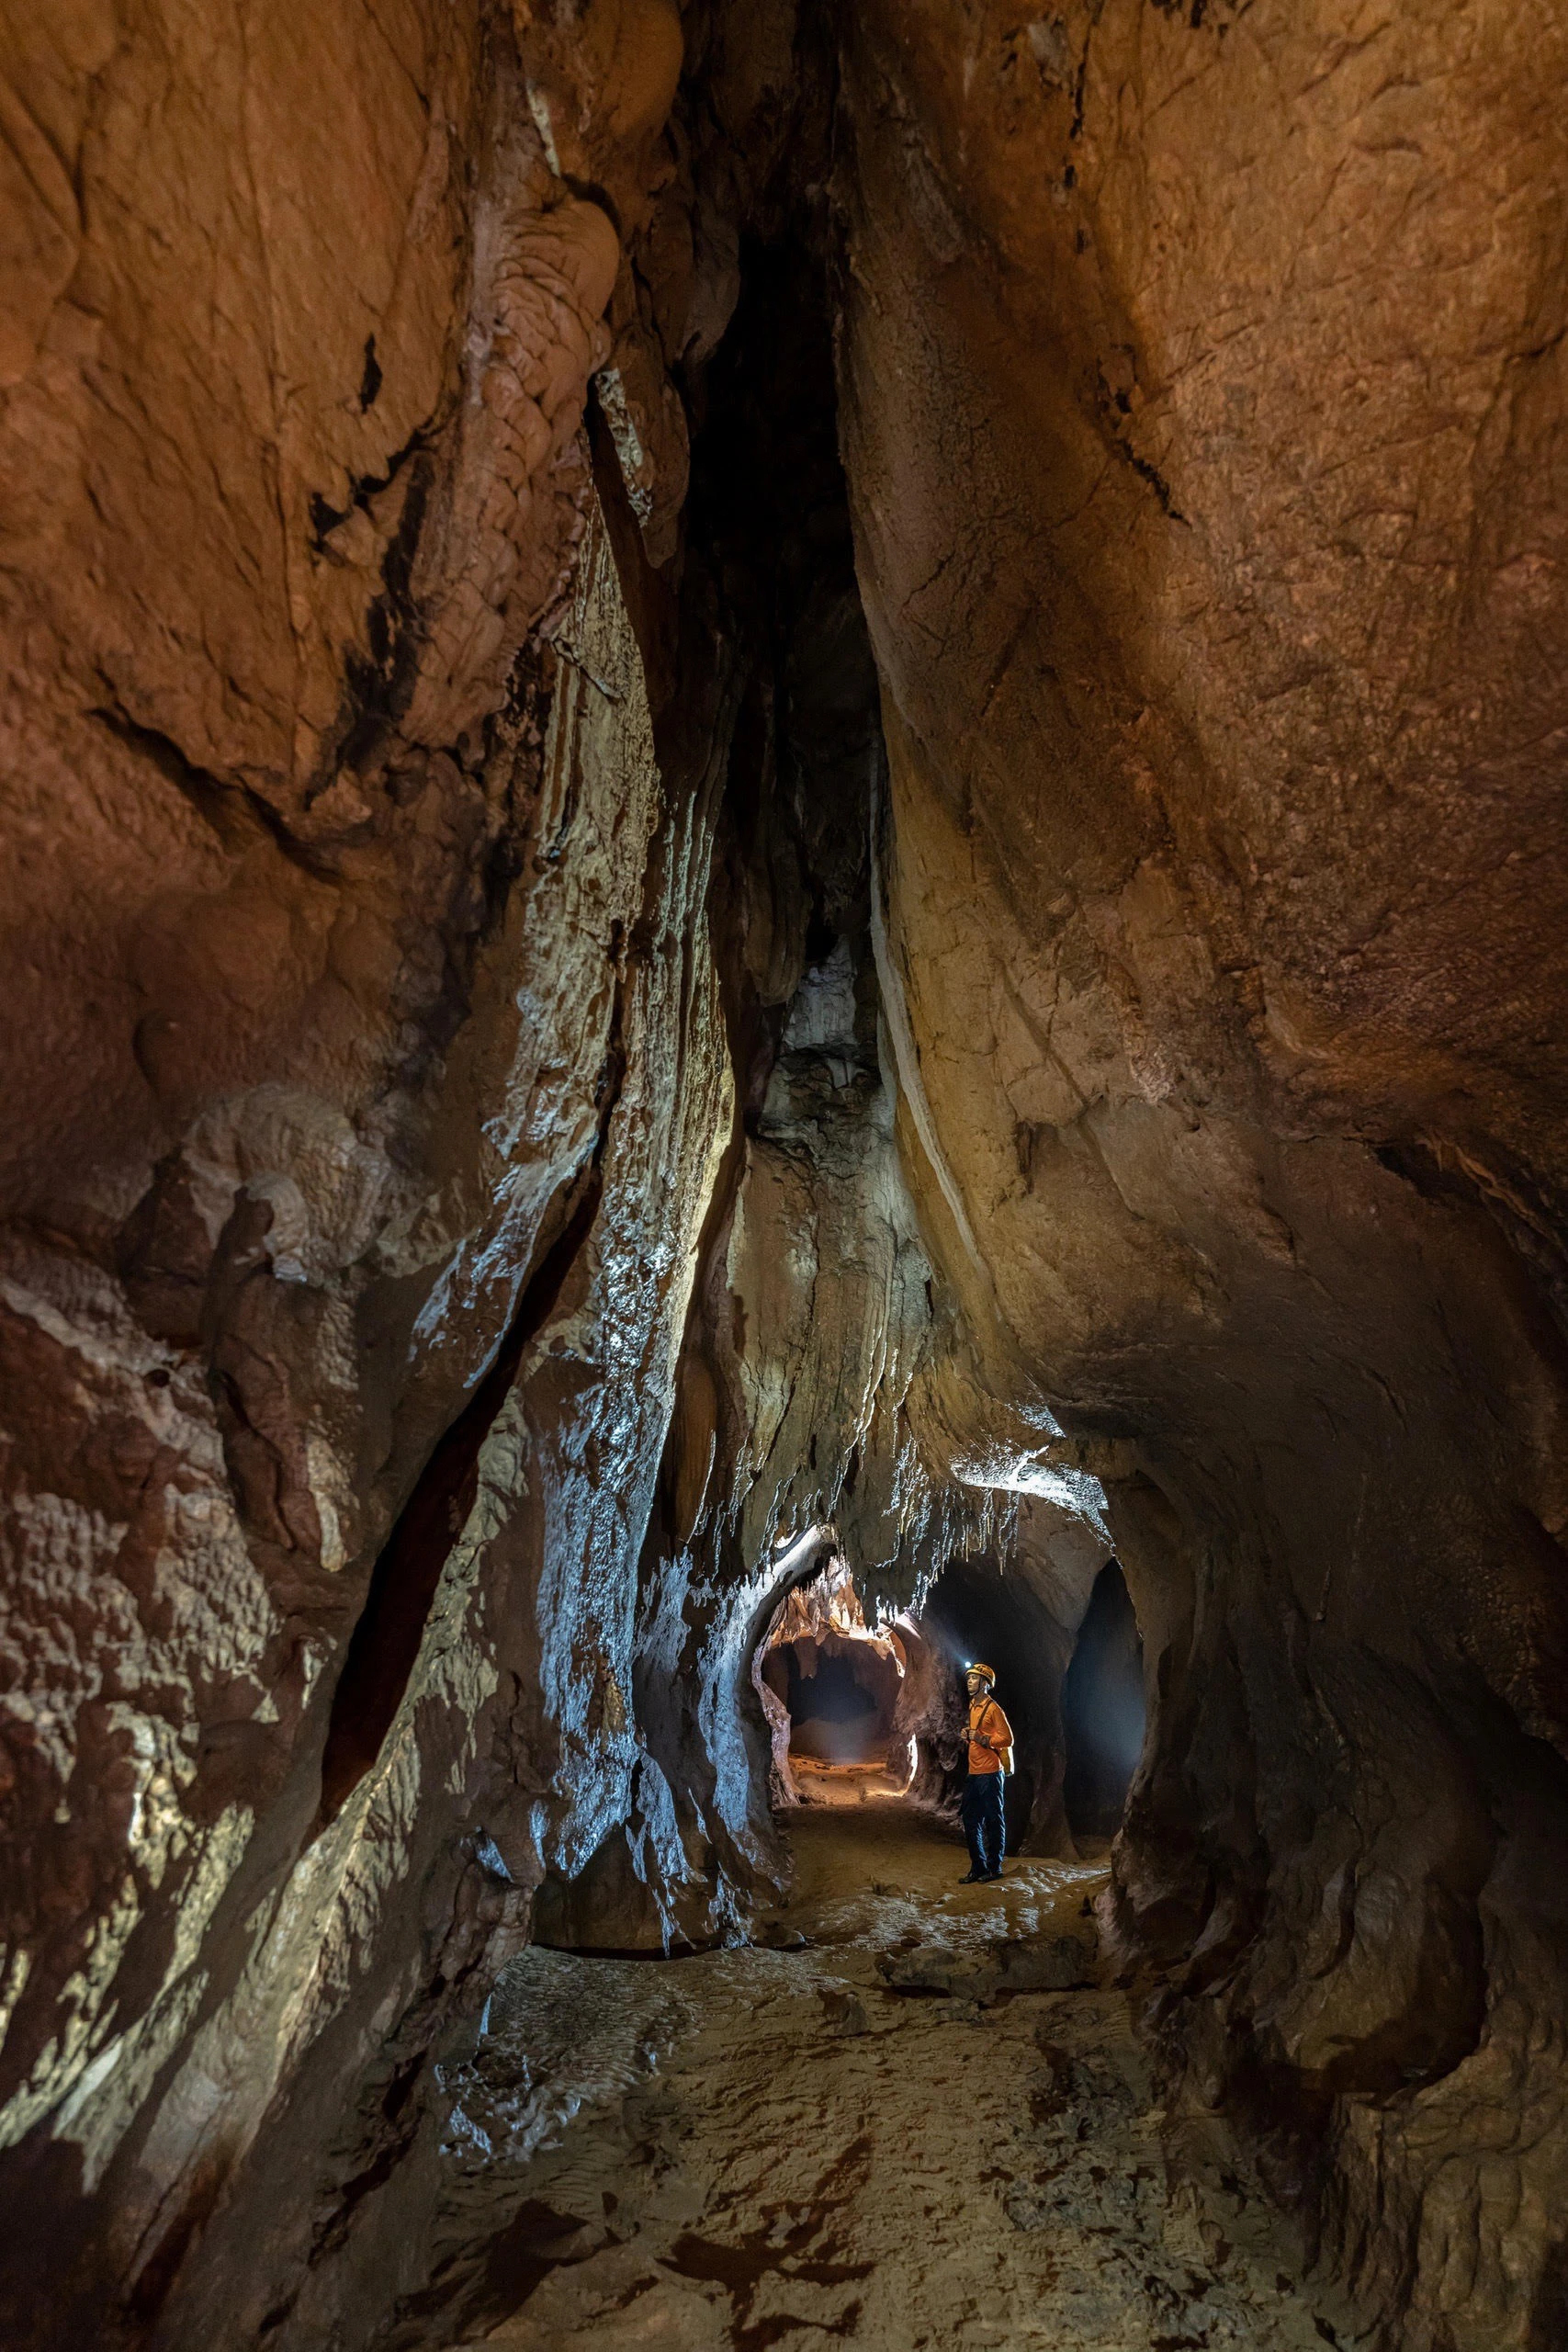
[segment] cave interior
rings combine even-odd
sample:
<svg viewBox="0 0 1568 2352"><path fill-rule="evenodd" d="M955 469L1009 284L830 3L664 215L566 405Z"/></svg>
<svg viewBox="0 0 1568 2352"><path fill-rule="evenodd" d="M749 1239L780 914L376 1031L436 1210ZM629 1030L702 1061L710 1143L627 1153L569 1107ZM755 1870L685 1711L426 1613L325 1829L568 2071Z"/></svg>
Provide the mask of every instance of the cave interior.
<svg viewBox="0 0 1568 2352"><path fill-rule="evenodd" d="M1006 1711L1016 1739L1005 1798L1009 1851L1102 1851L1119 1828L1142 1753L1146 1722L1141 1636L1122 1571L1112 1557L1098 1572L1079 1623L1066 1627L997 1562L954 1561L936 1577L919 1608L869 1627L848 1566L832 1559L783 1599L754 1660L752 1673L775 1739L775 1806L811 1801L810 1780L823 1794L837 1781L849 1794L897 1792L949 1818L964 1781L965 1674L975 1660L1006 1657Z"/></svg>
<svg viewBox="0 0 1568 2352"><path fill-rule="evenodd" d="M1073 0L1040 17L916 0L310 0L264 21L186 0L0 6L0 408L7 1134L0 1238L0 2335L18 2352L753 2352L771 2344L1562 2352L1568 2340L1568 18L1482 0L1370 19L1348 0ZM964 1665L984 1657L1016 1732L999 1882L961 1885ZM961 2107L990 2132L988 2170L954 2142Z"/></svg>

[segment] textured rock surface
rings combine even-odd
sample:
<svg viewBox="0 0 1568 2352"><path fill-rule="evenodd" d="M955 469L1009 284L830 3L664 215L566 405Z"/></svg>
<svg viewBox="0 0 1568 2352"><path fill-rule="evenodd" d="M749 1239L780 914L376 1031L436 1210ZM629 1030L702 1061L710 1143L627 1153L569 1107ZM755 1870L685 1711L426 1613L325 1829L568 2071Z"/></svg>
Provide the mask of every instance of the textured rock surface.
<svg viewBox="0 0 1568 2352"><path fill-rule="evenodd" d="M353 2352L390 2318L440 2341L441 2276L467 2282L491 2223L450 2211L452 2084L497 1971L530 1940L650 1952L737 1939L785 1875L754 1655L790 1588L844 1558L872 1616L919 1610L898 1718L926 1801L952 1798L955 1696L941 1652L1004 1647L1021 1721L1014 1841L1071 1856L1061 1688L1112 1544L1137 1607L1151 1726L1102 1908L1175 2114L1233 2114L1380 2341L1403 2352L1542 2352L1568 2329L1560 2188L1568 2165L1564 1155L1562 27L1486 1L1372 21L1338 0L1075 0L1059 12L652 0L222 10L0 6L0 512L6 1118L3 1188L0 2064L9 2339ZM773 2323L678 2268L669 2327ZM682 2031L673 1991L649 1992L653 2041ZM615 2021L602 2090L640 2062Z"/></svg>
<svg viewBox="0 0 1568 2352"><path fill-rule="evenodd" d="M52 2275L40 2310L23 2233L13 2327L73 2336L107 2297L133 2334L152 2320L269 2109L254 2180L279 2244L246 2267L252 2328L305 2267L315 2206L398 2137L382 2105L491 1934L524 1933L527 1889L549 1859L592 1846L648 1767L631 1732L626 1548L635 1554L661 1449L696 1240L732 1111L704 914L713 812L699 775L656 764L642 667L597 516L580 420L621 256L615 228L551 170L508 27L468 10L405 8L384 21L326 5L270 36L164 11L130 34L105 10L18 29L11 153L24 172L5 417L11 1057L5 1330L8 1423L5 2133ZM641 170L636 108L613 138L626 174ZM212 2341L200 2296L171 2330Z"/></svg>
<svg viewBox="0 0 1568 2352"><path fill-rule="evenodd" d="M1546 2342L1556 2312L1548 2199L1566 2155L1557 2043L1563 1747L1561 1453L1562 899L1561 264L1552 240L1560 127L1506 12L1359 27L1340 9L1164 12L1112 4L1017 30L1001 11L861 10L847 44L852 152L843 417L863 573L888 727L887 975L908 1013L907 1165L940 1261L965 1299L997 1386L1046 1395L1111 1480L1111 1520L1157 1663L1155 1742L1116 1870L1116 1917L1133 1943L1171 1963L1168 2044L1204 2096L1249 2095L1268 2123L1309 2122L1296 2164L1336 2153L1329 2236L1388 2312L1414 2296L1404 2342ZM1477 2137L1477 2103L1528 2077L1529 2122Z"/></svg>
<svg viewBox="0 0 1568 2352"><path fill-rule="evenodd" d="M805 1951L715 1952L652 1972L637 1964L529 1954L502 1975L479 2051L452 2083L467 2145L455 2146L436 2245L447 2261L440 2290L403 2313L389 2342L587 2347L861 2344L890 2352L945 2343L1124 2351L1180 2342L1313 2352L1325 2340L1289 2273L1290 2256L1221 2133L1187 2145L1155 2102L1122 1994L1088 1984L1082 1898L1104 1875L1079 1866L1020 1865L1001 1888L953 1889L961 1849L886 1806L796 1819L797 1883L787 1920L812 1939ZM995 2000L996 1962L1028 1947L1058 1960L1055 1974Z"/></svg>

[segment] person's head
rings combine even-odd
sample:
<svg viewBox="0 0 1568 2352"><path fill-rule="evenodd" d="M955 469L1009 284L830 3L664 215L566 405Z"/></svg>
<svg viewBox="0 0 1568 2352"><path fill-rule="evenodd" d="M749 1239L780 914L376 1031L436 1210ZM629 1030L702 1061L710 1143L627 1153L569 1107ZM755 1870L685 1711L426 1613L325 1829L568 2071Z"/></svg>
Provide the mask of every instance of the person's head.
<svg viewBox="0 0 1568 2352"><path fill-rule="evenodd" d="M966 1687L970 1700L974 1702L989 1696L994 1689L996 1676L988 1665L977 1662L970 1665L966 1670Z"/></svg>

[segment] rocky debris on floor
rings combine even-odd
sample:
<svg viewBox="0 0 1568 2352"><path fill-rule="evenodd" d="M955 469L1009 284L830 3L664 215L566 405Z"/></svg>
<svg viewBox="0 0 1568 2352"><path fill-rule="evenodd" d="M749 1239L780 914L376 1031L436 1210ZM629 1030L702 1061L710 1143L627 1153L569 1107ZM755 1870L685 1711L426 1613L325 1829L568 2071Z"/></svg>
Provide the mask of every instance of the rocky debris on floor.
<svg viewBox="0 0 1568 2352"><path fill-rule="evenodd" d="M985 1947L988 1957L977 1963L942 1944L922 1945L882 1955L877 1963L878 1973L892 1991L908 1993L945 1993L987 2006L1010 1994L1084 1987L1092 1983L1093 1945L1077 1936L1066 1935L1039 1943L1018 1939L993 1942Z"/></svg>
<svg viewBox="0 0 1568 2352"><path fill-rule="evenodd" d="M869 2352L921 2352L937 2345L1038 2352L1321 2351L1328 2325L1300 2290L1288 2237L1227 2143L1195 2163L1154 2097L1123 1989L1094 1982L1079 1910L1102 1869L1021 1860L998 1887L953 1890L952 1836L911 1809L884 1804L795 1825L795 1900L788 1917L811 1941L791 1952L752 1946L655 1963L529 1952L502 1973L479 2052L451 2083L465 2121L448 2136L448 2178L430 2289L387 2338L389 2352L494 2345L517 2352L817 2352L849 2342Z"/></svg>

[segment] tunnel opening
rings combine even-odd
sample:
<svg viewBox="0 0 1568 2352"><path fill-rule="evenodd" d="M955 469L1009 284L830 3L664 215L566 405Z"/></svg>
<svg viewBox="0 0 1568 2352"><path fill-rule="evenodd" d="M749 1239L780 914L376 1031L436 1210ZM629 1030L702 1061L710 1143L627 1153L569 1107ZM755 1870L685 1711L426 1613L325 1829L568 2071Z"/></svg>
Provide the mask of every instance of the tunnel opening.
<svg viewBox="0 0 1568 2352"><path fill-rule="evenodd" d="M780 1603L756 1655L752 1674L773 1739L774 1803L860 1801L870 1795L904 1793L909 1782L914 1753L902 1722L909 1654L907 1641L886 1624L868 1624L851 1571L841 1559L831 1558L818 1575L795 1587Z"/></svg>
<svg viewBox="0 0 1568 2352"><path fill-rule="evenodd" d="M1062 1599L989 1554L957 1557L944 1567L914 1610L868 1623L850 1569L840 1557L794 1586L775 1608L755 1652L751 1674L772 1739L773 1806L898 1796L953 1824L969 1774L967 1669L976 1660L993 1668L996 1695L1013 1730L1012 1756L1003 1792L1008 1853L1072 1859L1117 1828L1143 1736L1141 1645L1119 1567L1098 1570L1081 1628L1055 1612ZM1073 1673L1072 1731L1068 1731L1068 1673ZM1074 1804L1066 1802L1069 1770L1074 1776Z"/></svg>
<svg viewBox="0 0 1568 2352"><path fill-rule="evenodd" d="M1097 1569L1081 1623L1063 1622L1034 1581L988 1554L954 1558L938 1576L915 1611L868 1624L851 1569L840 1556L793 1587L774 1611L752 1659L752 1676L772 1738L773 1805L899 1795L944 1818L954 1818L968 1775L966 1669L976 1659L989 1665L1015 1739L1004 1798L1007 1852L1069 1858L1101 1851L1120 1826L1145 1733L1142 1641L1123 1574L1113 1558Z"/></svg>
<svg viewBox="0 0 1568 2352"><path fill-rule="evenodd" d="M1106 1563L1096 1580L1062 1687L1061 1710L1066 1761L1063 1799L1069 1827L1078 1843L1109 1840L1121 1826L1131 1782L1141 1758L1146 1725L1142 1642L1133 1604L1120 1564L1113 1559Z"/></svg>
<svg viewBox="0 0 1568 2352"><path fill-rule="evenodd" d="M791 1718L791 1756L832 1763L864 1765L885 1762L900 1679L892 1660L866 1643L840 1645L835 1637L802 1637L773 1652L764 1669Z"/></svg>

